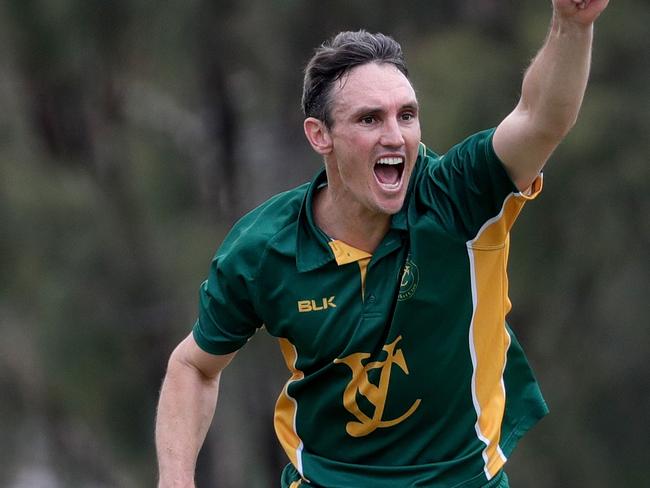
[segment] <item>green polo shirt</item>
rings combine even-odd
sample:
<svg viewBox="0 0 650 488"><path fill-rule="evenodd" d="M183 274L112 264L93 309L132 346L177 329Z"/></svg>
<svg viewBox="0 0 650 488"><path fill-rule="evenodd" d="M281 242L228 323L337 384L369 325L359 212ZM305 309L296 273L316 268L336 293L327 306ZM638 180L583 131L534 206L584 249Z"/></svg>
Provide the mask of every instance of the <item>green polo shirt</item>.
<svg viewBox="0 0 650 488"><path fill-rule="evenodd" d="M492 148L492 130L473 135L440 157L421 145L403 209L393 216L390 230L372 255L330 239L314 224L312 205L314 191L327 182L322 170L311 183L273 197L237 222L214 257L209 276L201 287L199 316L193 335L201 348L212 354L225 354L240 349L262 324L277 339L291 375L277 401L274 427L291 463L283 475L283 486L362 487L480 487L496 481L517 440L548 411L523 352L504 319L510 308L506 270L510 229L525 202L541 191L541 177L536 180L528 196L517 191Z"/></svg>

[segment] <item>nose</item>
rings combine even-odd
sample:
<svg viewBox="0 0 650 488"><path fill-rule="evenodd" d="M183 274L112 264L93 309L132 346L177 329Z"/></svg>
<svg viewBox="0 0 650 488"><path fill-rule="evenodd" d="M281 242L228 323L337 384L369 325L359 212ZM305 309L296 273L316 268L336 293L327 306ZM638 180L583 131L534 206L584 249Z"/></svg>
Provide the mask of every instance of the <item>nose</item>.
<svg viewBox="0 0 650 488"><path fill-rule="evenodd" d="M405 142L403 135L402 130L398 121L391 118L387 119L383 125L383 129L380 140L380 144L386 147L392 147L394 148L403 146Z"/></svg>

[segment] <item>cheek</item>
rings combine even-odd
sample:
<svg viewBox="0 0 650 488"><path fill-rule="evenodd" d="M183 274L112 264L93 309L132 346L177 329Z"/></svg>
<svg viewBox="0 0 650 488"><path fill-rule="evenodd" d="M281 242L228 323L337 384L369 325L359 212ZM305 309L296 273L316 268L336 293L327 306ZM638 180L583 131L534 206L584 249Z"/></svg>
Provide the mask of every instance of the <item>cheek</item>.
<svg viewBox="0 0 650 488"><path fill-rule="evenodd" d="M419 123L413 126L411 130L409 130L408 135L409 140L415 141L419 142L421 139L421 129Z"/></svg>
<svg viewBox="0 0 650 488"><path fill-rule="evenodd" d="M419 126L413 130L409 132L407 138L409 149L415 156L419 148L420 143L421 139L421 132Z"/></svg>
<svg viewBox="0 0 650 488"><path fill-rule="evenodd" d="M371 178L375 179L373 174L372 176L363 162L358 159L351 159L345 164L339 165L339 172L343 186L353 193L358 195L367 192L367 190L371 185Z"/></svg>
<svg viewBox="0 0 650 488"><path fill-rule="evenodd" d="M345 150L348 157L352 160L356 160L363 159L364 155L367 153L369 145L366 139L362 137L356 136L352 136L347 138L345 145Z"/></svg>
<svg viewBox="0 0 650 488"><path fill-rule="evenodd" d="M357 186L361 182L366 179L366 171L361 166L358 161L351 160L349 164L345 164L340 168L340 172L343 178L346 182L348 186Z"/></svg>

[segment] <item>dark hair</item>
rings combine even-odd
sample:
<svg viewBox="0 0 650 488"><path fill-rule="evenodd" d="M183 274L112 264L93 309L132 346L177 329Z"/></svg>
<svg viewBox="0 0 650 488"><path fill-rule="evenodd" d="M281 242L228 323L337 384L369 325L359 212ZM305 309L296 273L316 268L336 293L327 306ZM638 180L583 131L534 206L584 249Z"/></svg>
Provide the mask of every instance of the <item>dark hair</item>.
<svg viewBox="0 0 650 488"><path fill-rule="evenodd" d="M314 117L324 122L328 127L332 126L330 93L333 83L338 80L355 67L372 62L392 64L408 78L408 72L404 59L401 47L393 38L380 33L372 34L364 30L354 32L348 31L340 33L317 48L305 69L302 99L303 112L306 117Z"/></svg>

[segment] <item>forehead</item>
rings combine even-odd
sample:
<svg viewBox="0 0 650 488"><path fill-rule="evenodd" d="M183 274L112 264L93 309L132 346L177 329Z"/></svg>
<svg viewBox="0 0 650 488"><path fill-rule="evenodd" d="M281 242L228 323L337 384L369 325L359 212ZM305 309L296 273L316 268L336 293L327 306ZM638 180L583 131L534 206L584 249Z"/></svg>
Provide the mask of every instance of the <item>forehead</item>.
<svg viewBox="0 0 650 488"><path fill-rule="evenodd" d="M363 106L371 106L387 110L408 105L415 105L416 97L413 87L404 74L392 64L367 63L356 67L335 83L332 93L333 108L332 112L334 116L343 115L349 112L354 112L356 108Z"/></svg>

